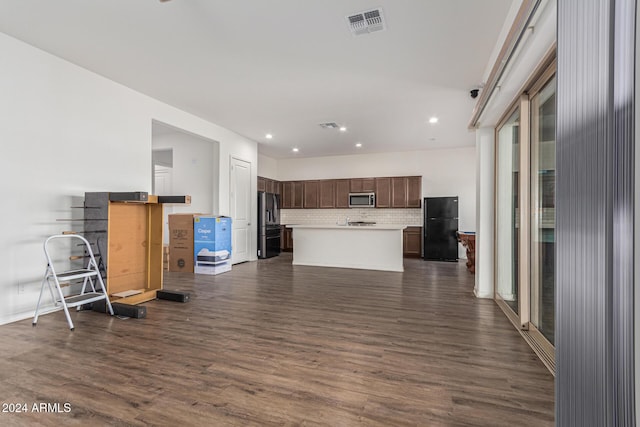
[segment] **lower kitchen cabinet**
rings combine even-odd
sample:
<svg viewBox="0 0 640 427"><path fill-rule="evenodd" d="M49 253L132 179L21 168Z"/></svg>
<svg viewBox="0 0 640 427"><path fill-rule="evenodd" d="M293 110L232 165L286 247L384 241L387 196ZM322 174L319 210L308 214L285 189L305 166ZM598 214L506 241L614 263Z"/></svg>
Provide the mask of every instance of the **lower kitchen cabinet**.
<svg viewBox="0 0 640 427"><path fill-rule="evenodd" d="M422 255L422 227L415 227L407 227L403 232L403 256L410 258L420 258Z"/></svg>
<svg viewBox="0 0 640 427"><path fill-rule="evenodd" d="M281 226L281 251L286 252L292 252L293 248L292 229L285 226Z"/></svg>

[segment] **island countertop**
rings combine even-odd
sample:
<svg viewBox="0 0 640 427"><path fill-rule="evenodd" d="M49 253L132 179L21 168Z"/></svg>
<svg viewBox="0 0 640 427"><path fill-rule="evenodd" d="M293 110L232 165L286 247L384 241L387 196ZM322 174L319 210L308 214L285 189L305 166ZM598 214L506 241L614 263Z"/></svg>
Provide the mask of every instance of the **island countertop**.
<svg viewBox="0 0 640 427"><path fill-rule="evenodd" d="M398 224L372 225L303 224L285 225L293 230L293 265L319 266L377 270L403 272L403 231L407 226Z"/></svg>
<svg viewBox="0 0 640 427"><path fill-rule="evenodd" d="M326 224L292 224L284 226L293 229L297 228L314 229L329 229L352 230L402 230L408 227L406 225L394 224L387 224L365 225L348 225Z"/></svg>

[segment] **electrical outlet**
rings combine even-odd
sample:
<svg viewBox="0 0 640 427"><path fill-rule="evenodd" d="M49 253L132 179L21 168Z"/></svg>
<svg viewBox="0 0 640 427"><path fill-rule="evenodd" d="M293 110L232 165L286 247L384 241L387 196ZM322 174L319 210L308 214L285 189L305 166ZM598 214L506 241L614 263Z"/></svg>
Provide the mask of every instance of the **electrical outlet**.
<svg viewBox="0 0 640 427"><path fill-rule="evenodd" d="M18 293L19 295L24 293L25 291L25 287L24 283L20 282L18 282Z"/></svg>

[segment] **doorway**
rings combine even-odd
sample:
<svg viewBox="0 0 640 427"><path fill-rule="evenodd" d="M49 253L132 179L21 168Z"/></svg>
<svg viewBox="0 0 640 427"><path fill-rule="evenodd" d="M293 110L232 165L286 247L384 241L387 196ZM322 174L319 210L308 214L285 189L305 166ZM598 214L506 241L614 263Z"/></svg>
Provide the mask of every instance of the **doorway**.
<svg viewBox="0 0 640 427"><path fill-rule="evenodd" d="M152 123L153 193L159 195L191 195L191 205L169 204L165 205L165 215L164 222L165 226L164 239L165 244L169 244L168 221L168 215L172 213L189 213L216 214L218 210L219 177L218 172L219 146L218 142L154 120Z"/></svg>

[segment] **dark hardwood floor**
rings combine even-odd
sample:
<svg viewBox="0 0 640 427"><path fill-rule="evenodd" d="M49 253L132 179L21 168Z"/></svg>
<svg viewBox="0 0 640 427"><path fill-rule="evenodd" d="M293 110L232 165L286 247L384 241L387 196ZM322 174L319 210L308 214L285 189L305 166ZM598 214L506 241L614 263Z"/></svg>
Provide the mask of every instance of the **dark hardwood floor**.
<svg viewBox="0 0 640 427"><path fill-rule="evenodd" d="M28 413L0 413L0 425L158 425L177 426L258 425L380 425L541 426L554 424L554 379L492 300L477 300L473 295L473 278L462 264L405 260L405 273L291 266L290 253L277 258L236 265L231 272L217 276L165 273L165 288L192 292L188 303L149 301L146 319L120 319L89 311L71 313L76 329L70 333L62 312L42 316L34 329L29 319L0 327L0 403L27 403ZM32 413L34 402L70 404L69 413Z"/></svg>

